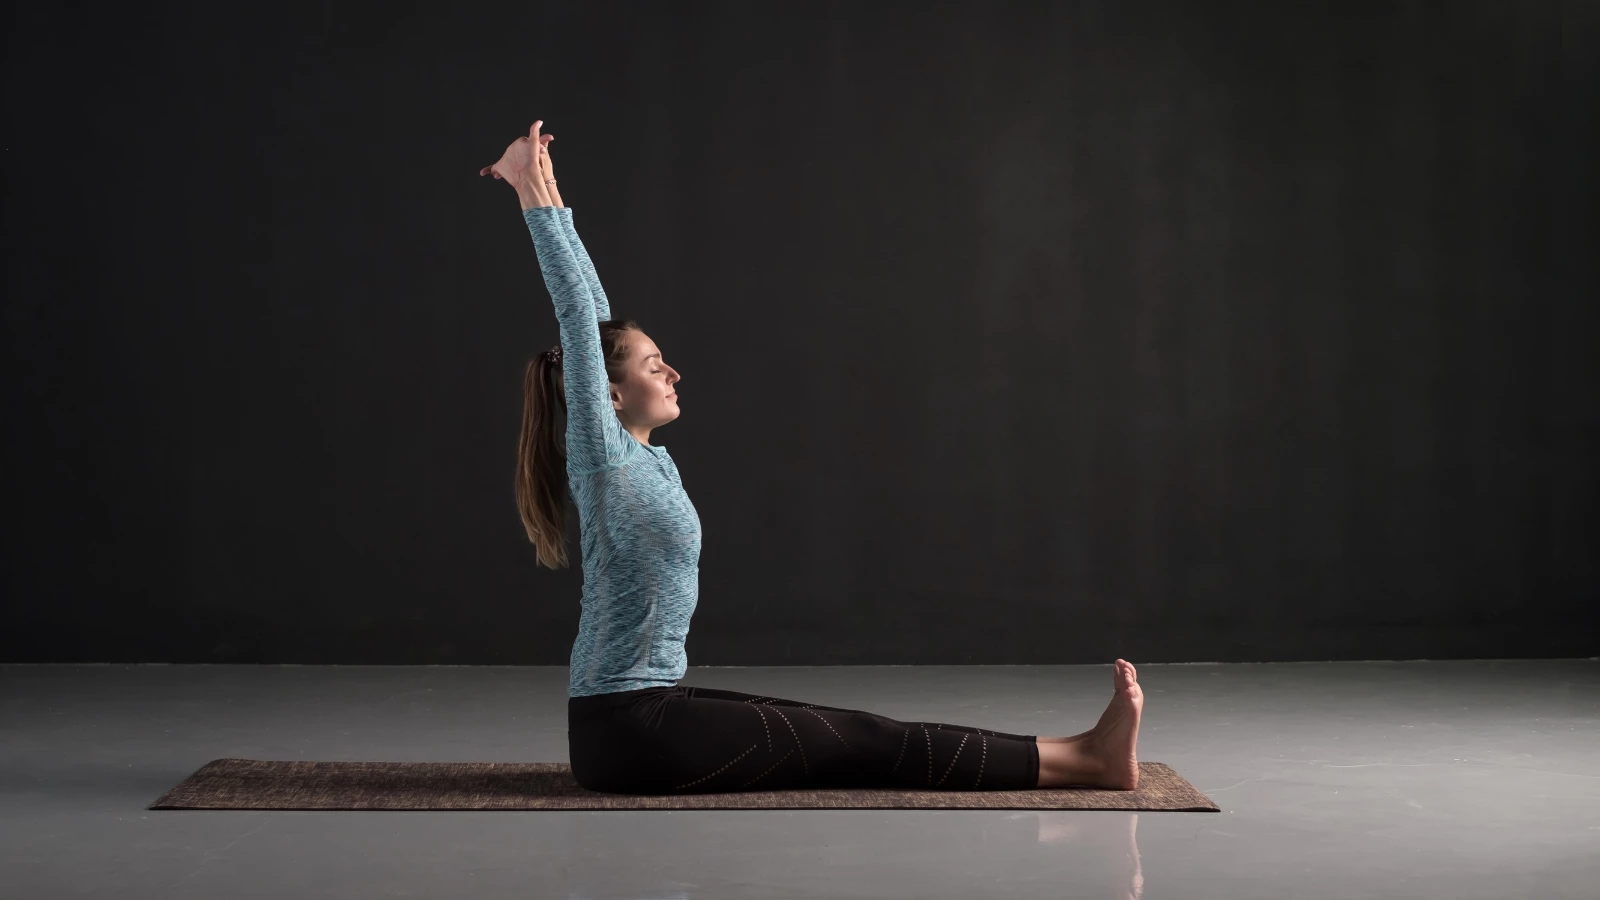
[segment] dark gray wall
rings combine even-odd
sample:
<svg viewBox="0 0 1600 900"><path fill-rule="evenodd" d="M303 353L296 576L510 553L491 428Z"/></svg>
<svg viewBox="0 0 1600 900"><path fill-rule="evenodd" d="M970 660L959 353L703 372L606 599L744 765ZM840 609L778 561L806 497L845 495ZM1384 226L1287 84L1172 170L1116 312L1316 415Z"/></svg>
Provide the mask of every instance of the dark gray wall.
<svg viewBox="0 0 1600 900"><path fill-rule="evenodd" d="M1284 4L1103 1L1071 4L503 4L497 16L471 4L14 6L7 55L6 618L3 660L565 664L576 628L581 572L537 569L511 500L523 363L558 338L557 324L512 190L475 174L537 117L546 121L561 184L618 315L636 317L682 373L682 419L652 436L671 450L704 523L700 605L688 640L691 664L1014 663L1594 655L1597 649L1596 187L1599 12L1589 3Z"/></svg>

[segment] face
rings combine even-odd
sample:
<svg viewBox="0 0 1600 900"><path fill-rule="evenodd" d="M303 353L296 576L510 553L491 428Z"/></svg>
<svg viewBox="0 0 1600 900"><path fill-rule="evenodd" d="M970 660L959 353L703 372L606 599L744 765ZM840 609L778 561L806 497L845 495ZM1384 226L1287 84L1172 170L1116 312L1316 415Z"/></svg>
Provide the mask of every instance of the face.
<svg viewBox="0 0 1600 900"><path fill-rule="evenodd" d="M675 420L680 415L675 387L680 378L676 370L665 363L661 351L647 335L636 331L627 336L629 355L623 382L609 385L614 408L625 425L646 430Z"/></svg>

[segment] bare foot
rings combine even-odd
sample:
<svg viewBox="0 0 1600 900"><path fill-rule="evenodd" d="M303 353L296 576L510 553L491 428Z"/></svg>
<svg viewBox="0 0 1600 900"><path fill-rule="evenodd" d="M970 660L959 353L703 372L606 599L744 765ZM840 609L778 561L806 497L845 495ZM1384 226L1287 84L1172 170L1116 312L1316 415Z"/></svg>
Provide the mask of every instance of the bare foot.
<svg viewBox="0 0 1600 900"><path fill-rule="evenodd" d="M1139 773L1136 755L1137 734L1142 711L1142 690L1137 681L1137 672L1131 663L1118 658L1114 667L1114 695L1095 727L1080 745L1085 754L1098 760L1104 767L1094 786L1123 790L1134 790L1138 787Z"/></svg>

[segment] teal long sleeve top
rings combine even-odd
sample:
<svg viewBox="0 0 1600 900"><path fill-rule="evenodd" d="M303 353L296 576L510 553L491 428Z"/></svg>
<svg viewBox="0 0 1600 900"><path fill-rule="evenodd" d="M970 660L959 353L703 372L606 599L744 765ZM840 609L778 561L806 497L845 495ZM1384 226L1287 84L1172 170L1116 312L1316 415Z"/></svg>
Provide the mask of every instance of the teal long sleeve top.
<svg viewBox="0 0 1600 900"><path fill-rule="evenodd" d="M685 641L697 600L701 529L698 513L685 492L677 467L665 447L643 444L627 431L612 407L597 322L611 318L609 305L591 261L577 235L570 207L534 207L523 211L559 324L566 406L566 463L569 491L579 513L584 583L579 630L570 655L568 696L574 697L675 685L687 669Z"/></svg>

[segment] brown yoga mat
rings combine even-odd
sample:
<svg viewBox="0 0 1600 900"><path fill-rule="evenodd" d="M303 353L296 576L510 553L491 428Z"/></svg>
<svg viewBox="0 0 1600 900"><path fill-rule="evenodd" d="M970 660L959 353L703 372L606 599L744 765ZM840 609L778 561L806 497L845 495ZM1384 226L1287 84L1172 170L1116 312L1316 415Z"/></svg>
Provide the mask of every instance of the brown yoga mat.
<svg viewBox="0 0 1600 900"><path fill-rule="evenodd" d="M547 762L355 762L267 760L224 758L208 762L148 809L405 810L540 810L873 808L878 809L1011 809L1142 810L1220 812L1219 808L1172 769L1158 762L1140 762L1140 787L1132 792L1077 788L983 791L835 788L662 795L623 795L588 791L576 784L568 764Z"/></svg>

